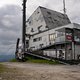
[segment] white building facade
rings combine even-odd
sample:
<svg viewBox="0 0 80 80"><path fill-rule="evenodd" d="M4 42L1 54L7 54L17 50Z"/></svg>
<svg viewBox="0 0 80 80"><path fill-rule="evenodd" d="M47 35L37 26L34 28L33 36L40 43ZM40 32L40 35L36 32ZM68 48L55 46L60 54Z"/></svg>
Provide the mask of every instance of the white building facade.
<svg viewBox="0 0 80 80"><path fill-rule="evenodd" d="M27 21L26 24L27 25L26 30L26 39L29 38L28 47L27 46L28 50L35 52L33 51L37 51L40 52L40 51L37 50L41 50L41 52L41 53L38 53L45 56L49 56L49 57L62 59L67 60L78 60L80 57L80 39L79 35L80 31L78 30L80 30L80 26L79 24L71 23L68 17L67 16L67 15L61 13L48 9L47 9L43 7L38 7Z"/></svg>

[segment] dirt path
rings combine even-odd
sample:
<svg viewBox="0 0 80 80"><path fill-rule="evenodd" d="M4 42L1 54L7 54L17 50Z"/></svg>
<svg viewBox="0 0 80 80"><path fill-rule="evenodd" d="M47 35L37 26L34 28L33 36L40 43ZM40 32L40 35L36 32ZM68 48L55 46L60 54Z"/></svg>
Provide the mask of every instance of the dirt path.
<svg viewBox="0 0 80 80"><path fill-rule="evenodd" d="M11 77L11 80L80 80L80 66L72 65L74 66L66 65L50 65L38 64L24 63L1 63L11 69L16 69L12 71L14 72L9 71L11 72L7 74L8 78L4 77L6 78L0 79L1 80L10 80Z"/></svg>

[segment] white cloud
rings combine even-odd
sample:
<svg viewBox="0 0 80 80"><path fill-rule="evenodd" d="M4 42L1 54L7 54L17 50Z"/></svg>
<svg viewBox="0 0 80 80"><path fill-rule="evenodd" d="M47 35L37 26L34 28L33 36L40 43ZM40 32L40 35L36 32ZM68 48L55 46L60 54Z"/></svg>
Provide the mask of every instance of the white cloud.
<svg viewBox="0 0 80 80"><path fill-rule="evenodd" d="M21 24L22 20L21 11L21 7L20 6L12 5L8 5L10 6L5 6L1 8L0 9L0 54L6 54L4 55L9 54L14 54L15 50L16 41L18 37L21 37L21 31L22 27L21 29L22 25L22 22ZM11 47L12 46L14 47Z"/></svg>
<svg viewBox="0 0 80 80"><path fill-rule="evenodd" d="M7 27L10 27L14 25L7 19L3 19L2 22L3 25Z"/></svg>
<svg viewBox="0 0 80 80"><path fill-rule="evenodd" d="M5 5L8 5L11 4L9 5L13 4L20 5L21 7L22 0L1 0L0 3L0 7L1 7Z"/></svg>

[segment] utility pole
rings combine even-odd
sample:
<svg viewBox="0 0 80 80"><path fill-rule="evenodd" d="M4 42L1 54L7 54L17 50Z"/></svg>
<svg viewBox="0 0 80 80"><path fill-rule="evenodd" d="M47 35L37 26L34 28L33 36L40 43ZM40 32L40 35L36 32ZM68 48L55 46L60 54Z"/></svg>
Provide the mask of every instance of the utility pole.
<svg viewBox="0 0 80 80"><path fill-rule="evenodd" d="M27 0L23 0L23 5L22 3L23 9L23 19L22 32L22 42L23 50L23 54L25 51L25 45L26 47L25 43L26 37L25 39L26 31L26 4Z"/></svg>
<svg viewBox="0 0 80 80"><path fill-rule="evenodd" d="M65 0L63 0L63 11L65 15L66 13L66 9L65 4Z"/></svg>

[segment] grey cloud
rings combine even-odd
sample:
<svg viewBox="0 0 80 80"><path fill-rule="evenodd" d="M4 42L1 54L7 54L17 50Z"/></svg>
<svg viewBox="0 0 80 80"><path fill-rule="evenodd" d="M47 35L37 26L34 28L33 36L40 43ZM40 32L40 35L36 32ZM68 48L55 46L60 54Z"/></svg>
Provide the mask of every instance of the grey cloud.
<svg viewBox="0 0 80 80"><path fill-rule="evenodd" d="M9 52L12 53L16 50L14 49L10 49L12 50L8 52L6 51L8 50L10 46L14 45L14 47L15 49L15 44L18 37L21 37L21 33L22 21L22 10L20 6L14 5L6 5L8 6L4 6L0 8L0 54L4 54L2 53L8 54Z"/></svg>
<svg viewBox="0 0 80 80"><path fill-rule="evenodd" d="M13 5L8 5L10 6L6 6L0 9L0 24L2 29L7 30L5 29L10 30L11 30L14 31L12 30L16 31L20 29L21 23L22 22L21 19L21 7ZM5 24L4 25L4 23L5 23Z"/></svg>

